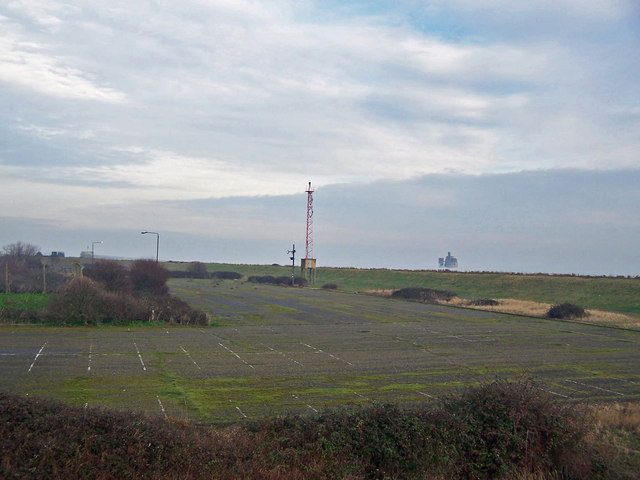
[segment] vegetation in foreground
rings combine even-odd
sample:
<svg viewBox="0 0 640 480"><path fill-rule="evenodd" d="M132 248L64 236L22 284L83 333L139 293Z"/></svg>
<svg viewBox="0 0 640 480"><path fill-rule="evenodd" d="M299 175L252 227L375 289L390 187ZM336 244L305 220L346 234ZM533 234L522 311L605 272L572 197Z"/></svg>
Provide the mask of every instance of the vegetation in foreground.
<svg viewBox="0 0 640 480"><path fill-rule="evenodd" d="M470 389L432 408L405 410L392 406L377 405L357 411L331 411L312 417L278 417L224 428L196 426L183 421L155 419L135 414L103 410L74 408L50 401L0 394L0 475L4 478L80 478L283 479L467 478L474 479L507 478L536 479L633 478L640 463L639 454L620 456L620 422L609 410L604 420L584 413L586 408L557 401L529 379L513 382L499 381ZM623 429L624 443L636 449L639 437L640 416L637 412Z"/></svg>

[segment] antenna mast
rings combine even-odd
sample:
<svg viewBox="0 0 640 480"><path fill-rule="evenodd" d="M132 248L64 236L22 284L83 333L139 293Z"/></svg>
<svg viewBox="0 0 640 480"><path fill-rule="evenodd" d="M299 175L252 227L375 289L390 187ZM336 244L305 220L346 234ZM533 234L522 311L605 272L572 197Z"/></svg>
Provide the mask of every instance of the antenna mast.
<svg viewBox="0 0 640 480"><path fill-rule="evenodd" d="M315 283L316 271L316 260L313 256L313 193L314 191L311 186L311 182L309 182L307 191L307 207L306 230L306 239L305 258L301 260L301 268L303 276L311 283Z"/></svg>
<svg viewBox="0 0 640 480"><path fill-rule="evenodd" d="M306 240L305 259L313 259L313 192L310 181L308 185L308 190L305 192L308 194L307 199L307 207L306 230Z"/></svg>

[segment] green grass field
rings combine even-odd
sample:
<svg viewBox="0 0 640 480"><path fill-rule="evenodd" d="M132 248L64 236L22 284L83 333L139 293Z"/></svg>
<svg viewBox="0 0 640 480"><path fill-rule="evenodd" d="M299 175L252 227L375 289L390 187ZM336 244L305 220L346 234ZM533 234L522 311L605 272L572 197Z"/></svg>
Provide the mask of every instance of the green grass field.
<svg viewBox="0 0 640 480"><path fill-rule="evenodd" d="M326 268L318 268L315 286L319 287L327 283L336 283L339 289L346 291L360 291L388 289L397 289L405 287L422 287L453 291L461 297L469 299L482 298L505 298L534 301L554 304L568 302L587 308L607 310L640 316L640 278L600 277L585 277L553 275L520 275L501 273L474 273L372 269ZM291 274L291 266L208 264L208 272L233 271L246 275L265 275L282 276ZM164 265L170 269L185 269L188 264L170 263ZM295 274L300 276L300 268L295 268Z"/></svg>
<svg viewBox="0 0 640 480"><path fill-rule="evenodd" d="M49 294L24 294L0 293L0 308L3 308L19 310L44 310L48 304L49 300Z"/></svg>

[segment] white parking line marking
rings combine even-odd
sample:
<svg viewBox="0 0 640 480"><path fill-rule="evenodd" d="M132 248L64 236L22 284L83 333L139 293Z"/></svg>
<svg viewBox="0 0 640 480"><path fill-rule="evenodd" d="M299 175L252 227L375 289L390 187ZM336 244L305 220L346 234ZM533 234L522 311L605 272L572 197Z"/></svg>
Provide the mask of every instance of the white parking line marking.
<svg viewBox="0 0 640 480"><path fill-rule="evenodd" d="M429 398L435 398L431 395L420 391L416 392L418 393Z"/></svg>
<svg viewBox="0 0 640 480"><path fill-rule="evenodd" d="M316 353L324 353L330 357L334 359L344 363L348 365L353 366L351 362L344 360L334 355L312 346L308 344L304 343L301 342L301 344L315 351L313 352Z"/></svg>
<svg viewBox="0 0 640 480"><path fill-rule="evenodd" d="M47 343L48 342L45 342L40 349L36 355L33 361L28 370L28 374L31 371L35 364L38 358L41 354L45 347Z"/></svg>
<svg viewBox="0 0 640 480"><path fill-rule="evenodd" d="M166 420L168 418L167 414L159 397L159 396L156 395L157 401L163 414Z"/></svg>
<svg viewBox="0 0 640 480"><path fill-rule="evenodd" d="M182 349L182 350L188 357L193 363L197 368L201 370L201 368L191 356L187 350L182 346L179 347Z"/></svg>
<svg viewBox="0 0 640 480"><path fill-rule="evenodd" d="M289 357L284 353L273 348L267 345L261 344L264 346L268 349L278 354L295 363L300 366L304 366L303 364L296 360Z"/></svg>
<svg viewBox="0 0 640 480"><path fill-rule="evenodd" d="M135 341L133 342L136 350L139 357L140 362L144 371L146 371L146 367L142 358L141 354L137 345Z"/></svg>
<svg viewBox="0 0 640 480"><path fill-rule="evenodd" d="M245 364L251 368L254 369L254 366L250 364L243 359L236 353L221 343L219 343L219 345L234 355Z"/></svg>
<svg viewBox="0 0 640 480"><path fill-rule="evenodd" d="M88 364L87 371L90 372L91 370L92 351L92 344L91 342L90 346L88 358Z"/></svg>
<svg viewBox="0 0 640 480"><path fill-rule="evenodd" d="M624 396L624 394L619 392L614 391L591 385L586 384L579 382L567 379L564 381L580 385L586 387L603 391L621 396Z"/></svg>
<svg viewBox="0 0 640 480"><path fill-rule="evenodd" d="M240 413L243 418L247 418L247 415L243 413L241 409L237 406L234 408L236 408L239 413Z"/></svg>

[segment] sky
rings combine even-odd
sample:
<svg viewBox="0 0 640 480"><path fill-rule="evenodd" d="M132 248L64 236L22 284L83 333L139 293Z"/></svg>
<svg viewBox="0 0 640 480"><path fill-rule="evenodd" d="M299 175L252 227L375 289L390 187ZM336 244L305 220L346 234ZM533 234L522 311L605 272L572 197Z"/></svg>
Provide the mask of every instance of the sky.
<svg viewBox="0 0 640 480"><path fill-rule="evenodd" d="M0 247L19 241L35 244L45 253L60 250L73 257L94 246L96 255L129 258L155 258L156 237L140 231L160 233L160 260L288 264L291 245L304 257L308 181L314 190L313 253L319 266L430 269L450 251L463 270L629 275L640 275L640 4L635 0L403 0L387 1L251 0L113 1L9 0L0 6Z"/></svg>

